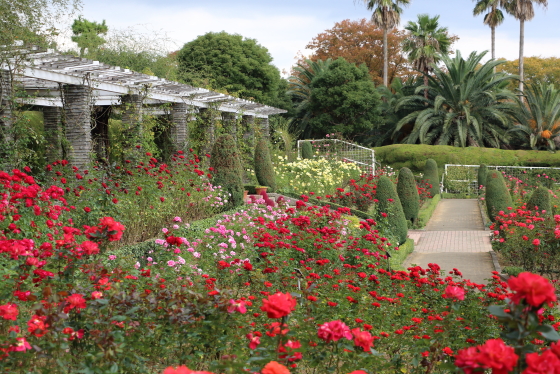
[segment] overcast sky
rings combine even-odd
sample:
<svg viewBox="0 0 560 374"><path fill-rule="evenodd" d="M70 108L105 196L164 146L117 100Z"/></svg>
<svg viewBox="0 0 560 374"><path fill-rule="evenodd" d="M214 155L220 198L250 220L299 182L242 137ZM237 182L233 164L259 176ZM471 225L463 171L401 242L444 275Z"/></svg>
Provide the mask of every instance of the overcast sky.
<svg viewBox="0 0 560 374"><path fill-rule="evenodd" d="M344 0L239 0L235 1L211 0L83 0L84 5L80 13L86 19L99 22L105 19L109 28L125 28L132 27L147 28L165 34L173 40L176 49L200 35L210 32L224 31L255 39L270 51L275 65L281 70L290 70L299 51L306 55L305 47L315 36L342 20L347 19L355 20L371 16L362 1ZM490 29L483 24L483 17L472 17L473 0L411 0L411 5L403 11L401 27L411 20L416 20L418 14L440 15L440 25L449 28L449 32L460 37L454 47L465 55L474 50L481 51L490 49ZM560 57L560 34L558 26L553 26L560 18L560 0L549 0L548 10L536 7L535 18L525 26L525 56ZM511 59L518 58L519 23L510 16L506 16L505 22L497 29L496 44L496 56Z"/></svg>

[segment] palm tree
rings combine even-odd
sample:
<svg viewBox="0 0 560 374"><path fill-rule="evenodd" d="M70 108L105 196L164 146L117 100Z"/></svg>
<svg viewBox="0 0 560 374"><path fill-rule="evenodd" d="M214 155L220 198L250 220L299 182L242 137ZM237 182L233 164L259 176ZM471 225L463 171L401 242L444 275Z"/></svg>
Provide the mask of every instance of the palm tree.
<svg viewBox="0 0 560 374"><path fill-rule="evenodd" d="M374 25L383 29L383 55L384 59L383 72L383 83L385 87L388 87L388 43L387 38L388 30L392 29L400 24L400 15L402 12L402 6L408 6L411 0L363 0L366 5L368 10L373 10L371 20Z"/></svg>
<svg viewBox="0 0 560 374"><path fill-rule="evenodd" d="M495 31L496 27L502 24L504 20L504 16L502 12L498 7L505 1L503 0L478 0L473 11L473 15L479 15L487 11L489 12L484 16L484 24L488 25L491 29L491 55L492 59L495 59Z"/></svg>
<svg viewBox="0 0 560 374"><path fill-rule="evenodd" d="M556 89L554 84L549 84L542 82L537 82L532 84L528 84L528 89L524 91L525 101L519 101L519 111L516 116L517 123L511 131L520 132L527 141L529 146L533 149L546 148L552 151L556 149L556 145L554 139L560 135L560 89Z"/></svg>
<svg viewBox="0 0 560 374"><path fill-rule="evenodd" d="M523 85L524 75L523 64L524 42L524 23L533 19L534 15L534 8L533 3L540 5L546 8L548 4L547 0L504 0L504 7L507 13L514 16L520 23L520 36L519 59L519 90L523 93Z"/></svg>
<svg viewBox="0 0 560 374"><path fill-rule="evenodd" d="M403 51L408 52L408 58L413 64L416 69L424 74L424 85L428 87L428 76L433 64L438 62L441 55L446 55L449 51L451 41L447 33L447 28L439 27L439 16L431 17L426 14L419 14L417 23L410 21L405 28L410 33L403 42ZM424 96L427 98L427 89Z"/></svg>
<svg viewBox="0 0 560 374"><path fill-rule="evenodd" d="M295 115L290 122L290 128L293 132L298 133L305 137L309 134L308 123L311 113L309 106L312 88L311 83L315 77L327 70L329 66L333 61L330 59L313 61L309 59L304 60L304 62L299 62L293 70L293 75L288 78L289 86L288 94L292 96L298 104Z"/></svg>
<svg viewBox="0 0 560 374"><path fill-rule="evenodd" d="M514 94L506 88L508 81L516 77L502 73L494 73L493 68L504 61L491 60L483 64L480 63L486 52L478 54L474 52L465 60L458 51L453 59L445 55L441 56L446 68L434 67L434 75L429 77L429 86L419 86L415 95L405 97L399 102L399 106L412 106L419 103L425 103L424 107L411 113L400 120L393 133L397 133L405 125L414 123L413 129L403 142L410 144L430 144L464 146L482 146L499 147L508 142L507 133L516 107ZM417 93L425 89L430 89L430 100Z"/></svg>

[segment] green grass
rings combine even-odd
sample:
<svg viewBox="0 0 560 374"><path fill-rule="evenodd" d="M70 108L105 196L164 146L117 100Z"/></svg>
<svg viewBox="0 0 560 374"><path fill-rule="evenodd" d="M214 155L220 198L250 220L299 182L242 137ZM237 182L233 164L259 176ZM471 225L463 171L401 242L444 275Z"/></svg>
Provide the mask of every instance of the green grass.
<svg viewBox="0 0 560 374"><path fill-rule="evenodd" d="M390 265L392 270L406 270L403 268L403 264L406 258L413 252L414 248L414 239L407 239L406 242L399 246L399 250L391 253L391 257L389 260Z"/></svg>
<svg viewBox="0 0 560 374"><path fill-rule="evenodd" d="M431 199L430 199L424 203L419 212L417 224L417 228L421 228L425 227L432 215L437 205L441 199L441 195L437 194Z"/></svg>

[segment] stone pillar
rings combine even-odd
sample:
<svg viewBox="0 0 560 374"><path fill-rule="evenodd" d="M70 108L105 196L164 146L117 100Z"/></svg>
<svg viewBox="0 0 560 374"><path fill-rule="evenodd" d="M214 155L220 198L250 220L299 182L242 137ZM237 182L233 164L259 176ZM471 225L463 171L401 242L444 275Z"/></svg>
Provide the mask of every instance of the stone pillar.
<svg viewBox="0 0 560 374"><path fill-rule="evenodd" d="M266 138L270 138L270 134L269 121L268 117L264 118L259 118L260 129L262 136Z"/></svg>
<svg viewBox="0 0 560 374"><path fill-rule="evenodd" d="M42 107L43 115L44 120L43 120L46 142L46 153L47 161L51 163L62 158L62 145L61 141L62 137L62 108L58 107Z"/></svg>
<svg viewBox="0 0 560 374"><path fill-rule="evenodd" d="M73 165L82 168L86 166L90 161L90 154L92 150L91 131L92 114L91 91L90 87L81 85L64 85L64 120L66 137L70 145L70 149L68 153L68 157Z"/></svg>
<svg viewBox="0 0 560 374"><path fill-rule="evenodd" d="M92 130L92 136L93 146L97 159L103 159L108 160L109 156L108 154L109 144L109 133L108 129L109 125L109 119L111 115L112 111L112 106L96 106L94 109L94 114L95 124Z"/></svg>
<svg viewBox="0 0 560 374"><path fill-rule="evenodd" d="M222 112L222 120L225 132L232 135L237 142L237 121L236 114L231 112Z"/></svg>
<svg viewBox="0 0 560 374"><path fill-rule="evenodd" d="M255 135L255 117L248 115L243 115L241 121L241 129L243 140L244 145L241 152L244 164L253 165L254 161ZM244 170L244 182L248 183L251 179L245 167Z"/></svg>
<svg viewBox="0 0 560 374"><path fill-rule="evenodd" d="M138 94L129 94L121 96L122 106L122 122L123 126L131 131L130 135L135 136L140 135L142 131L141 130L142 113L143 97Z"/></svg>
<svg viewBox="0 0 560 374"><path fill-rule="evenodd" d="M187 112L188 108L186 103L173 103L171 114L172 119L171 136L171 140L176 151L177 150L183 150L188 148L188 137Z"/></svg>
<svg viewBox="0 0 560 374"><path fill-rule="evenodd" d="M0 70L0 141L10 142L13 141L12 126L13 122L12 111L12 103L11 99L12 94L11 85L11 75L10 71L4 70Z"/></svg>
<svg viewBox="0 0 560 374"><path fill-rule="evenodd" d="M202 126L204 127L206 131L202 130L205 132L205 143L201 148L200 152L202 156L208 153L210 153L214 143L215 143L215 136L216 120L219 118L216 118L216 110L212 108L199 108L199 115L203 122Z"/></svg>

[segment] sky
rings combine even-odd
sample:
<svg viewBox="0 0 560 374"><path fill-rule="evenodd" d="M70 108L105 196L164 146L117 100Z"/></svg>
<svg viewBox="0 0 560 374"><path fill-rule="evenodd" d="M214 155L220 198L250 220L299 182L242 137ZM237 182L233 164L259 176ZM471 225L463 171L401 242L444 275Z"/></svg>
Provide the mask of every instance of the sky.
<svg viewBox="0 0 560 374"><path fill-rule="evenodd" d="M166 36L172 42L165 45L167 49L179 49L186 43L205 33L224 31L257 40L259 44L267 48L273 58L273 63L282 71L288 73L298 54L309 55L305 47L315 36L333 27L335 23L347 19L355 20L371 17L362 0L234 0L82 0L83 6L78 14L91 21L106 21L109 28L118 29L133 28ZM490 50L490 28L483 24L483 16L472 17L474 2L470 0L411 0L411 5L403 10L400 29L409 21L415 21L418 14L426 13L431 16L440 15L440 25L447 28L461 39L453 46L465 56L474 51ZM525 25L525 56L560 57L560 32L555 24L560 18L560 0L549 0L547 10L537 6L534 19ZM496 31L496 56L511 60L519 58L519 22L507 14L505 22Z"/></svg>

